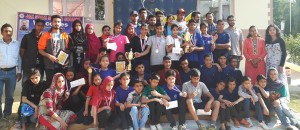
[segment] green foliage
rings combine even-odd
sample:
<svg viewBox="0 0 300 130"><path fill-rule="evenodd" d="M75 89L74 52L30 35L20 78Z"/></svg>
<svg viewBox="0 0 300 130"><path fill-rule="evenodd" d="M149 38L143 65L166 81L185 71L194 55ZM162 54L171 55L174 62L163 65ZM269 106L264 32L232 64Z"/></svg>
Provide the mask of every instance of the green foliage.
<svg viewBox="0 0 300 130"><path fill-rule="evenodd" d="M286 43L286 45L287 53L289 54L289 58L288 61L294 63L298 65L300 65L300 45L299 47L300 39L300 33L299 33L295 36L291 35L289 36L285 36L284 39Z"/></svg>

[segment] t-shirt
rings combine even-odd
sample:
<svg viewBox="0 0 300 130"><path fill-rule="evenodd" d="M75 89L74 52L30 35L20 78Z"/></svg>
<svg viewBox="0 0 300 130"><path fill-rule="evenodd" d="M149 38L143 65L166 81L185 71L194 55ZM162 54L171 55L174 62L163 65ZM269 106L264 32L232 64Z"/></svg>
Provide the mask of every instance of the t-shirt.
<svg viewBox="0 0 300 130"><path fill-rule="evenodd" d="M86 95L87 98L92 98L90 100L89 105L92 105L91 100L93 100L92 97L93 98L95 94L96 96L96 92L97 94L100 90L97 86L91 85L93 86L90 86Z"/></svg>
<svg viewBox="0 0 300 130"><path fill-rule="evenodd" d="M186 22L185 20L184 20L180 22L179 23L176 19L175 21L174 19L173 24L175 24L180 28L182 28L181 32L179 29L179 34L177 35L182 36L187 29Z"/></svg>
<svg viewBox="0 0 300 130"><path fill-rule="evenodd" d="M52 39L53 37L52 41L53 40L52 44L53 42L52 48L53 46L52 50L53 48L53 54L55 57L61 48L60 37L60 33L52 33Z"/></svg>
<svg viewBox="0 0 300 130"><path fill-rule="evenodd" d="M218 38L215 42L216 46L218 44L225 44L229 42L230 42L230 37L228 33L224 32L220 33L217 33L218 37ZM224 55L227 56L228 54L228 49L215 49L213 53L214 56L214 60L215 59L219 58L220 55Z"/></svg>
<svg viewBox="0 0 300 130"><path fill-rule="evenodd" d="M202 82L198 82L197 86L196 87L191 83L193 82L189 81L185 83L184 83L182 88L182 92L186 92L187 94L192 93L194 93L196 90L197 94L193 99L193 102L197 103L201 103L202 102L201 97L203 92L205 94L209 93L209 91L205 84Z"/></svg>
<svg viewBox="0 0 300 130"><path fill-rule="evenodd" d="M209 88L209 91L216 101L217 99L218 101L220 94L219 92L218 94L214 88Z"/></svg>
<svg viewBox="0 0 300 130"><path fill-rule="evenodd" d="M107 70L102 70L100 69L96 72L99 73L102 80L104 80L107 76L111 76L112 77L116 76L116 71L112 69L108 68Z"/></svg>
<svg viewBox="0 0 300 130"><path fill-rule="evenodd" d="M125 53L125 45L129 43L130 43L127 37L128 36L123 35L119 35L117 36L111 36L108 45L109 43L113 43L115 42L117 46L117 47L116 51L112 50L110 51L109 56L109 61L111 62L115 62L116 58L116 54L119 52Z"/></svg>
<svg viewBox="0 0 300 130"><path fill-rule="evenodd" d="M239 99L240 97L238 94L238 88L236 87L232 92L231 94L228 89L224 89L221 93L221 95L224 97L222 98L231 102L233 102Z"/></svg>
<svg viewBox="0 0 300 130"><path fill-rule="evenodd" d="M40 98L42 94L47 88L47 87L44 81L39 81L41 82L37 85L35 85L31 82L30 78L29 80L25 81L24 86L21 93L21 96L23 96L27 97L28 100L36 105L38 105L40 101Z"/></svg>
<svg viewBox="0 0 300 130"><path fill-rule="evenodd" d="M212 44L211 43L212 37L211 36L207 37L208 36L202 36L204 44L204 50L200 52L199 59L199 61L200 65L204 65L204 56L207 54L212 54L211 48Z"/></svg>
<svg viewBox="0 0 300 130"><path fill-rule="evenodd" d="M141 102L142 94L138 94L136 91L133 91L129 93L127 98L126 101L126 102L130 102L132 104L140 104Z"/></svg>
<svg viewBox="0 0 300 130"><path fill-rule="evenodd" d="M257 86L255 86L253 87L256 93L258 93L262 94L260 90ZM271 89L267 86L263 89L267 92L271 91L269 90Z"/></svg>
<svg viewBox="0 0 300 130"><path fill-rule="evenodd" d="M166 80L165 73L166 73L165 69L161 69L163 70L159 70L157 73L160 77L159 85L161 86L162 85L166 84L165 78ZM179 73L176 69L171 69L175 71L176 75L176 82L175 80L176 84L182 84L181 79Z"/></svg>
<svg viewBox="0 0 300 130"><path fill-rule="evenodd" d="M285 86L283 86L279 89L275 90L275 92L280 94L280 97L287 97L288 95L287 90Z"/></svg>
<svg viewBox="0 0 300 130"><path fill-rule="evenodd" d="M149 29L148 34L146 35L151 36L152 36L156 35L156 31L155 26L153 30Z"/></svg>
<svg viewBox="0 0 300 130"><path fill-rule="evenodd" d="M207 26L208 30L207 33L210 35L212 35L212 33L216 33L217 31L217 27L215 26L218 26L214 23L210 24L208 24L208 28Z"/></svg>
<svg viewBox="0 0 300 130"><path fill-rule="evenodd" d="M176 39L178 39L178 43L175 43L175 38L174 38L170 35L166 37L166 49L167 47L168 46L172 44L175 44L175 48L181 48L182 38L178 36ZM172 61L179 61L179 60L181 56L180 54L172 53L173 52L169 53L166 55L170 56Z"/></svg>
<svg viewBox="0 0 300 130"><path fill-rule="evenodd" d="M240 48L240 44L238 43L244 41L243 36L243 34L241 30L236 28L232 30L229 27L224 30L224 31L228 33L230 36L231 46L230 55L232 55L241 56L242 54Z"/></svg>
<svg viewBox="0 0 300 130"><path fill-rule="evenodd" d="M200 81L201 81L209 88L215 88L216 86L217 76L219 72L218 71L217 67L213 65L211 68L209 68L204 65L204 67L203 65L200 69L201 74L200 77Z"/></svg>
<svg viewBox="0 0 300 130"><path fill-rule="evenodd" d="M169 89L166 84L162 86L162 87L170 98L170 101L173 101L178 100L182 98L180 95L181 91L179 86L176 85L172 88L174 89Z"/></svg>
<svg viewBox="0 0 300 130"><path fill-rule="evenodd" d="M147 41L147 46L148 44L151 48L150 63L150 65L162 65L163 63L163 58L166 54L165 48L166 44L166 41L164 37L163 36L159 37L158 38L155 34L154 36L150 36Z"/></svg>
<svg viewBox="0 0 300 130"><path fill-rule="evenodd" d="M187 73L182 70L179 71L182 83L188 82L190 79L190 71L187 72Z"/></svg>
<svg viewBox="0 0 300 130"><path fill-rule="evenodd" d="M195 33L191 35L191 40L192 44L193 44L198 47L203 47L204 45L203 39L200 33L195 32ZM187 56L188 61L199 62L199 52L195 51L191 52L193 53L185 53L186 58Z"/></svg>
<svg viewBox="0 0 300 130"><path fill-rule="evenodd" d="M133 88L130 86L128 86L127 90L124 90L121 86L117 86L119 87L116 87L115 92L116 92L115 99L115 103L125 103L129 93L133 91Z"/></svg>
<svg viewBox="0 0 300 130"><path fill-rule="evenodd" d="M227 81L230 76L233 76L234 70L233 68L227 65L226 67L222 68L222 72L218 72L217 76L219 77L216 79L220 80Z"/></svg>
<svg viewBox="0 0 300 130"><path fill-rule="evenodd" d="M243 76L241 70L240 70L236 68L235 68L233 72L232 77L235 78L236 82L236 86L237 86L241 85Z"/></svg>
<svg viewBox="0 0 300 130"><path fill-rule="evenodd" d="M155 89L152 89L150 85L148 85L144 88L143 92L142 96L143 96L149 99L158 98L158 97L152 95L151 92L151 91L155 90L159 93L163 95L166 95L167 94L163 88L159 86L156 86Z"/></svg>
<svg viewBox="0 0 300 130"><path fill-rule="evenodd" d="M133 85L134 81L140 81L140 80L137 74L135 73L134 73L131 78L131 83L129 84ZM146 73L144 73L144 81L145 79L148 83L149 82L150 76L150 74Z"/></svg>

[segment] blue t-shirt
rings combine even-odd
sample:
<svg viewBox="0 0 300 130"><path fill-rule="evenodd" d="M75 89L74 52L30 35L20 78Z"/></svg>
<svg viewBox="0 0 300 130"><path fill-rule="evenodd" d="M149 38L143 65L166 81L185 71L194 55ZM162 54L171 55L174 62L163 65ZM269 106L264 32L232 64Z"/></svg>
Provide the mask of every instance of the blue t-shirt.
<svg viewBox="0 0 300 130"><path fill-rule="evenodd" d="M220 95L219 92L218 94L214 88L209 88L209 91L216 101L217 100L218 100Z"/></svg>
<svg viewBox="0 0 300 130"><path fill-rule="evenodd" d="M259 88L255 86L253 87L256 93L260 93L261 95L261 92ZM263 89L267 92L271 90L270 89L269 86L267 86Z"/></svg>
<svg viewBox="0 0 300 130"><path fill-rule="evenodd" d="M205 65L201 67L200 70L201 74L200 77L200 81L201 81L206 84L207 87L210 88L215 88L216 86L217 77L218 71L217 67L213 65L211 68L207 68Z"/></svg>
<svg viewBox="0 0 300 130"><path fill-rule="evenodd" d="M241 70L237 69L234 69L232 76L234 79L235 77L236 82L236 86L240 86L241 85L243 76Z"/></svg>
<svg viewBox="0 0 300 130"><path fill-rule="evenodd" d="M137 74L135 73L134 73L131 78L132 83L135 81L139 81L139 78ZM149 82L150 76L150 74L146 73L144 73L144 81L145 79L148 83Z"/></svg>
<svg viewBox="0 0 300 130"><path fill-rule="evenodd" d="M234 69L231 67L227 65L225 68L222 68L222 72L218 72L217 76L218 76L217 80L222 80L226 82L227 82L227 81L229 77L229 76L233 77Z"/></svg>
<svg viewBox="0 0 300 130"><path fill-rule="evenodd" d="M216 46L218 44L225 44L229 42L230 42L230 38L229 34L224 31L223 33L217 33L218 37L218 38L215 42ZM215 59L219 58L219 56L223 55L227 56L229 51L227 50L229 49L215 49L213 53Z"/></svg>
<svg viewBox="0 0 300 130"><path fill-rule="evenodd" d="M203 39L200 33L195 32L191 38L192 45L193 44L194 44L198 47L203 47L204 45ZM186 53L184 54L188 60L189 61L195 62L199 62L199 52L195 51L191 52L193 53Z"/></svg>
<svg viewBox="0 0 300 130"><path fill-rule="evenodd" d="M204 65L204 56L207 54L212 54L211 47L211 43L212 37L208 37L202 36L204 44L204 50L200 52L198 53L200 53L199 56L199 61L200 65ZM213 57L212 58L213 60Z"/></svg>
<svg viewBox="0 0 300 130"><path fill-rule="evenodd" d="M100 69L99 68L98 73L100 76L103 81L107 76L111 76L112 77L116 76L116 71L112 69L108 68L107 70L102 70Z"/></svg>
<svg viewBox="0 0 300 130"><path fill-rule="evenodd" d="M121 86L117 86L119 87L116 87L115 91L116 93L115 98L115 102L118 103L125 103L129 93L133 91L133 88L130 86L129 85L127 90L124 90Z"/></svg>
<svg viewBox="0 0 300 130"><path fill-rule="evenodd" d="M180 93L181 89L178 85L174 85L176 86L171 90L168 88L166 84L162 86L162 87L170 98L170 101L173 101L181 99Z"/></svg>
<svg viewBox="0 0 300 130"><path fill-rule="evenodd" d="M190 72L189 70L186 74L183 70L180 70L179 73L180 73L180 77L182 82L182 84L189 81L190 79Z"/></svg>
<svg viewBox="0 0 300 130"><path fill-rule="evenodd" d="M231 102L233 102L239 99L240 97L238 94L238 87L236 87L231 94L228 90L229 89L224 89L221 93L222 96L223 94L223 99L227 100Z"/></svg>

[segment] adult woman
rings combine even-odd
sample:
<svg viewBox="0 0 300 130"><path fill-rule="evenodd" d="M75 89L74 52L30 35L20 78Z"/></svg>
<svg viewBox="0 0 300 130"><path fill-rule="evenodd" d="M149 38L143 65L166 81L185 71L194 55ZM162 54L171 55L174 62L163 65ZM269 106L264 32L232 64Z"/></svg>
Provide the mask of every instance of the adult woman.
<svg viewBox="0 0 300 130"><path fill-rule="evenodd" d="M260 74L266 75L266 70L265 63L264 59L266 55L265 47L265 43L264 39L260 37L255 26L251 26L249 29L249 33L247 37L244 42L244 49L243 53L246 59L245 70L245 75L250 77L252 79L256 79L256 76ZM254 83L255 85L255 80L251 80L253 85Z"/></svg>
<svg viewBox="0 0 300 130"><path fill-rule="evenodd" d="M270 98L272 101L273 106L276 113L278 117L282 124L283 125L288 129L286 130L293 130L292 126L290 125L294 125L299 129L300 129L300 125L296 118L295 119L295 114L292 112L288 106L288 91L285 86L278 78L278 73L276 69L277 68L272 67L268 70L267 77L267 85L270 89Z"/></svg>
<svg viewBox="0 0 300 130"><path fill-rule="evenodd" d="M286 77L284 69L284 66L287 54L286 52L286 48L284 40L281 38L279 29L276 25L272 24L270 25L269 25L266 31L266 36L265 40L266 46L266 54L267 52L266 59L266 67L267 71L270 67L273 67L277 69L278 71L278 77L286 86Z"/></svg>
<svg viewBox="0 0 300 130"><path fill-rule="evenodd" d="M88 43L89 50L86 53L86 58L90 59L93 64L96 61L99 50L101 46L100 41L97 36L96 36L94 32L94 28L93 24L87 24L85 28L85 31Z"/></svg>
<svg viewBox="0 0 300 130"><path fill-rule="evenodd" d="M78 118L77 117L74 113L74 112L67 110L61 110L63 102L68 99L69 94L70 93L66 91L67 86L66 85L66 80L63 74L61 73L56 73L53 78L50 87L43 92L39 105L39 113L38 120L40 124L48 129L53 130L63 130L67 129L69 123L74 121Z"/></svg>
<svg viewBox="0 0 300 130"><path fill-rule="evenodd" d="M88 51L88 45L86 37L84 33L83 28L81 21L77 20L75 20L72 24L72 33L70 35L72 39L74 46L75 51L73 53L73 67L76 74L77 70L78 72L79 66L81 62L84 58L84 52L87 51Z"/></svg>
<svg viewBox="0 0 300 130"><path fill-rule="evenodd" d="M133 24L131 23L129 23L126 28L126 30L125 34L130 42L131 42L133 37L136 36L137 36L137 34Z"/></svg>

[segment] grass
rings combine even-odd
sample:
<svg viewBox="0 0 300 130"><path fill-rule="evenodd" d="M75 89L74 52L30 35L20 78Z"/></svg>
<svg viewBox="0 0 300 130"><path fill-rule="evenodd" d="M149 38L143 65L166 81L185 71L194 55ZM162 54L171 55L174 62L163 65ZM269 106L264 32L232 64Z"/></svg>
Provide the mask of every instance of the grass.
<svg viewBox="0 0 300 130"><path fill-rule="evenodd" d="M300 106L299 108L300 100L300 94L299 93L295 94L297 93L291 93L291 102L290 100L289 106L294 112L299 113L300 113Z"/></svg>

